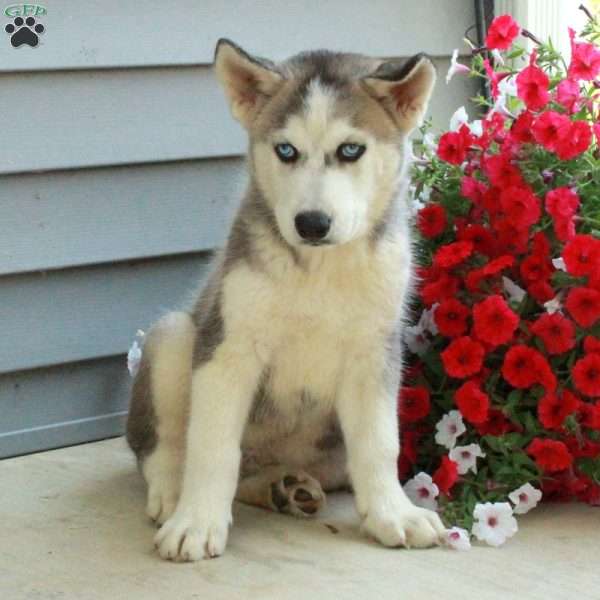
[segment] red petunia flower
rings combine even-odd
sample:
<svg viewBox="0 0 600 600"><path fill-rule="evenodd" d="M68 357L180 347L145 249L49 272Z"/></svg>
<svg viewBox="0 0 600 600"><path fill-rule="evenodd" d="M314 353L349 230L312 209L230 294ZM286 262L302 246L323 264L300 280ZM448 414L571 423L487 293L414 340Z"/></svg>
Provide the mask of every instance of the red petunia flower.
<svg viewBox="0 0 600 600"><path fill-rule="evenodd" d="M481 202L483 194L487 189L484 183L481 182L470 176L464 176L461 180L461 195L466 198L471 200L473 203L478 204Z"/></svg>
<svg viewBox="0 0 600 600"><path fill-rule="evenodd" d="M567 187L560 187L548 192L545 197L545 207L547 212L554 218L569 218L575 215L580 205L579 195L571 189Z"/></svg>
<svg viewBox="0 0 600 600"><path fill-rule="evenodd" d="M505 355L502 367L502 374L505 380L514 387L523 389L530 387L539 381L539 368L541 361L545 361L544 357L536 349L520 344L511 347Z"/></svg>
<svg viewBox="0 0 600 600"><path fill-rule="evenodd" d="M441 459L441 463L437 470L434 473L432 477L433 481L438 487L440 493L447 495L458 480L458 465L445 454Z"/></svg>
<svg viewBox="0 0 600 600"><path fill-rule="evenodd" d="M565 242L569 241L574 238L576 233L573 218L555 218L553 223L555 234L558 240Z"/></svg>
<svg viewBox="0 0 600 600"><path fill-rule="evenodd" d="M527 448L527 453L532 456L539 467L546 472L554 472L564 470L571 466L573 458L566 445L562 442L549 439L544 439L536 437L532 441Z"/></svg>
<svg viewBox="0 0 600 600"><path fill-rule="evenodd" d="M416 387L403 387L400 392L399 397L399 415L401 422L415 422L427 416L430 410L430 396L428 390L421 385Z"/></svg>
<svg viewBox="0 0 600 600"><path fill-rule="evenodd" d="M509 48L515 38L520 33L520 28L516 21L509 15L505 14L497 17L491 23L486 36L486 47L491 50L496 49L501 50L505 50Z"/></svg>
<svg viewBox="0 0 600 600"><path fill-rule="evenodd" d="M483 365L484 349L480 343L467 336L454 339L441 354L442 360L446 373L452 377L459 378L467 378L477 373Z"/></svg>
<svg viewBox="0 0 600 600"><path fill-rule="evenodd" d="M540 232L535 233L532 239L532 254L543 257L548 258L550 255L551 245L546 235L542 231L538 231Z"/></svg>
<svg viewBox="0 0 600 600"><path fill-rule="evenodd" d="M589 335L584 338L583 345L584 351L586 354L594 352L600 353L600 340L599 338Z"/></svg>
<svg viewBox="0 0 600 600"><path fill-rule="evenodd" d="M592 131L589 124L584 121L576 121L571 123L566 135L557 141L555 145L555 151L558 157L562 160L569 160L575 158L588 149L592 140Z"/></svg>
<svg viewBox="0 0 600 600"><path fill-rule="evenodd" d="M528 228L521 228L505 219L492 224L497 235L497 245L505 251L514 254L521 254L527 251L527 247L529 239L529 232Z"/></svg>
<svg viewBox="0 0 600 600"><path fill-rule="evenodd" d="M510 130L510 135L513 140L522 143L530 143L534 141L533 135L531 129L534 119L534 114L528 111L523 111L514 121Z"/></svg>
<svg viewBox="0 0 600 600"><path fill-rule="evenodd" d="M397 463L398 471L398 477L400 481L404 481L412 470L412 467L417 460L417 445L421 436L420 431L409 430L403 429L401 436L401 451L399 455Z"/></svg>
<svg viewBox="0 0 600 600"><path fill-rule="evenodd" d="M538 111L548 104L550 97L548 90L550 80L543 70L535 65L537 58L537 53L534 49L530 55L530 61L529 66L521 70L517 76L516 81L518 97L523 100L529 110Z"/></svg>
<svg viewBox="0 0 600 600"><path fill-rule="evenodd" d="M596 397L600 396L600 353L590 353L577 361L572 370L573 380L576 388L585 395L592 397Z"/></svg>
<svg viewBox="0 0 600 600"><path fill-rule="evenodd" d="M532 325L530 329L535 335L541 339L548 354L554 355L563 353L575 347L575 327L571 320L557 312L552 314L545 313L536 320Z"/></svg>
<svg viewBox="0 0 600 600"><path fill-rule="evenodd" d="M527 228L539 221L541 214L541 210L539 201L528 186L512 186L503 189L500 195L500 205L507 220L519 228Z"/></svg>
<svg viewBox="0 0 600 600"><path fill-rule="evenodd" d="M571 122L567 116L554 111L546 111L539 116L533 123L532 128L533 135L536 141L549 151L555 151L557 143L569 134L571 126Z"/></svg>
<svg viewBox="0 0 600 600"><path fill-rule="evenodd" d="M457 236L459 241L469 241L473 243L474 251L487 256L491 256L495 251L495 240L490 230L482 225L470 223L459 229Z"/></svg>
<svg viewBox="0 0 600 600"><path fill-rule="evenodd" d="M570 415L576 411L579 405L579 399L573 393L568 390L564 390L560 396L554 393L548 393L542 397L537 407L539 420L546 429L560 429L566 417Z"/></svg>
<svg viewBox="0 0 600 600"><path fill-rule="evenodd" d="M600 402L596 402L595 404L580 402L578 407L579 423L584 427L595 430L600 430ZM600 446L596 451L600 457Z"/></svg>
<svg viewBox="0 0 600 600"><path fill-rule="evenodd" d="M575 276L582 276L589 275L600 263L600 240L597 239L590 235L576 235L570 242L565 245L562 254L568 272Z"/></svg>
<svg viewBox="0 0 600 600"><path fill-rule="evenodd" d="M519 317L510 308L504 299L499 295L492 295L474 306L473 310L474 322L474 332L477 338L494 346L497 346L508 342L512 337L519 323Z"/></svg>
<svg viewBox="0 0 600 600"><path fill-rule="evenodd" d="M594 289L583 287L577 287L570 290L564 305L575 321L582 327L587 328L593 326L600 317L600 291Z"/></svg>
<svg viewBox="0 0 600 600"><path fill-rule="evenodd" d="M485 174L488 178L493 186L503 189L512 186L522 186L524 182L521 172L517 166L511 162L511 158L505 154L497 154L499 155L486 156L483 162L483 169Z"/></svg>
<svg viewBox="0 0 600 600"><path fill-rule="evenodd" d="M434 281L429 282L422 287L420 294L424 304L429 307L435 303L440 302L448 298L454 297L457 292L460 288L460 280L456 277L451 276L444 272L439 275Z"/></svg>
<svg viewBox="0 0 600 600"><path fill-rule="evenodd" d="M490 408L487 421L481 424L476 426L476 428L480 436L489 435L499 436L514 430L515 428L511 422L507 420L504 414L500 409Z"/></svg>
<svg viewBox="0 0 600 600"><path fill-rule="evenodd" d="M476 381L471 380L464 383L456 392L454 398L456 404L463 417L469 422L473 424L481 424L487 421L490 404L488 395L483 392Z"/></svg>
<svg viewBox="0 0 600 600"><path fill-rule="evenodd" d="M528 294L539 303L542 304L551 300L555 297L556 293L547 280L537 280L528 284L526 288Z"/></svg>
<svg viewBox="0 0 600 600"><path fill-rule="evenodd" d="M508 268L512 267L515 261L514 257L509 255L503 255L487 263L482 269L483 274L486 276L492 276L497 274Z"/></svg>
<svg viewBox="0 0 600 600"><path fill-rule="evenodd" d="M557 102L563 105L571 114L579 110L580 88L579 84L575 81L570 79L564 79L556 87L556 98Z"/></svg>
<svg viewBox="0 0 600 600"><path fill-rule="evenodd" d="M458 241L440 247L436 252L433 259L434 266L444 268L451 268L461 263L473 253L473 243L468 241Z"/></svg>
<svg viewBox="0 0 600 600"><path fill-rule="evenodd" d="M454 298L450 298L441 302L437 307L434 313L434 321L440 333L445 336L450 337L457 337L462 335L467 331L468 325L467 321L470 314L469 308Z"/></svg>
<svg viewBox="0 0 600 600"><path fill-rule="evenodd" d="M423 208L418 212L417 223L418 228L422 235L427 238L434 238L441 234L445 230L447 223L447 219L445 210L443 206L438 204L434 204Z"/></svg>
<svg viewBox="0 0 600 600"><path fill-rule="evenodd" d="M473 138L468 127L464 124L458 131L446 132L439 138L437 153L439 158L451 164L458 165L462 164L466 158L469 147L473 143Z"/></svg>
<svg viewBox="0 0 600 600"><path fill-rule="evenodd" d="M568 68L568 78L579 79L590 81L594 80L600 73L600 51L594 44L588 43L576 43L574 39L575 37L575 31L569 27L569 34L571 42L572 55L570 64Z"/></svg>
<svg viewBox="0 0 600 600"><path fill-rule="evenodd" d="M549 278L553 271L552 263L546 258L538 254L532 254L522 260L520 267L520 273L521 277L525 283L529 283L546 280Z"/></svg>

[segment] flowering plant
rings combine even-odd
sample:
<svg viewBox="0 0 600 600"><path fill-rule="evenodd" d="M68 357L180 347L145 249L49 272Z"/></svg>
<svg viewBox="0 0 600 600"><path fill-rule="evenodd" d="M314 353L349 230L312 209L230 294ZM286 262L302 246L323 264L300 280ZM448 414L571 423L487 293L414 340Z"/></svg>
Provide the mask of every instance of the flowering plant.
<svg viewBox="0 0 600 600"><path fill-rule="evenodd" d="M579 37L570 29L572 55L568 64L550 43L542 43L505 14L493 20L483 48L472 47L472 67L459 64L455 50L448 78L465 71L484 80L490 92L475 99L486 114L471 124L463 108L455 113L449 130L435 141L427 125L423 129L423 139L417 142L413 173L416 225L420 235L416 323L405 332L409 351L406 377L399 398L402 452L397 466L408 495L418 504L439 510L454 539L464 547L469 533L496 546L518 530L514 514L525 513L541 499L576 499L600 506L600 102L600 24L592 16ZM536 41L530 54L517 43L520 35Z"/></svg>

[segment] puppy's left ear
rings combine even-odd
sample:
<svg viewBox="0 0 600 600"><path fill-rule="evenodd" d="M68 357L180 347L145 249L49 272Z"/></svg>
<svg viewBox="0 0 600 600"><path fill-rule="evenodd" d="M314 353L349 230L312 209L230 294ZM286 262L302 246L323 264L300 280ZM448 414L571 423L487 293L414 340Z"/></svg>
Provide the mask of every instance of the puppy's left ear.
<svg viewBox="0 0 600 600"><path fill-rule="evenodd" d="M427 109L428 104L436 79L436 70L430 59L425 54L419 54L404 62L394 59L382 63L375 72L363 79L364 83L369 94L379 101L393 117L399 129L407 133L420 125Z"/></svg>

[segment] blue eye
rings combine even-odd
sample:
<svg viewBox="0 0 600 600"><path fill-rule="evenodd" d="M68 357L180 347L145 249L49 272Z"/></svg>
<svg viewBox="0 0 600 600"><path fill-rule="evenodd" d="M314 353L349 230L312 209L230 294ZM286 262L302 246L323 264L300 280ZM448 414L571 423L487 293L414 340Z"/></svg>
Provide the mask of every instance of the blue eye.
<svg viewBox="0 0 600 600"><path fill-rule="evenodd" d="M278 157L282 162L287 163L295 162L298 158L299 154L296 148L292 145L288 143L282 143L276 145L274 149Z"/></svg>
<svg viewBox="0 0 600 600"><path fill-rule="evenodd" d="M358 160L362 156L366 149L366 146L357 144L349 143L345 143L340 145L337 149L336 154L338 159L343 162L353 162Z"/></svg>

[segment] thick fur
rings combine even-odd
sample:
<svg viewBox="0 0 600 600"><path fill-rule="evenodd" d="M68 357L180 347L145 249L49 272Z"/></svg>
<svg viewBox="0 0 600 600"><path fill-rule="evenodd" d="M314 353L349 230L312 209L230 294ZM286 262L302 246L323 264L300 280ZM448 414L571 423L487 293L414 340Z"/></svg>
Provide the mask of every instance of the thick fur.
<svg viewBox="0 0 600 600"><path fill-rule="evenodd" d="M134 385L127 435L148 484L148 514L162 525L154 541L162 558L191 561L219 555L225 550L233 499L300 516L314 515L325 502L325 493L351 484L364 530L387 546L429 546L439 542L445 531L436 514L411 505L397 480L396 461L399 449L396 400L401 368L400 336L411 277L411 246L403 199L408 153L406 139L424 113L436 77L430 62L420 55L405 65L356 55L319 52L301 54L279 65L250 56L229 41L218 43L215 68L236 117L249 132L249 186L231 230L228 242L195 305L188 311L168 314L151 329L144 347L142 365ZM332 221L323 246L306 245L295 227L295 217L303 211L324 211ZM343 142L367 146L364 155L354 163L342 163L335 152ZM283 163L274 152L275 144L292 143L301 154L294 164Z"/></svg>

